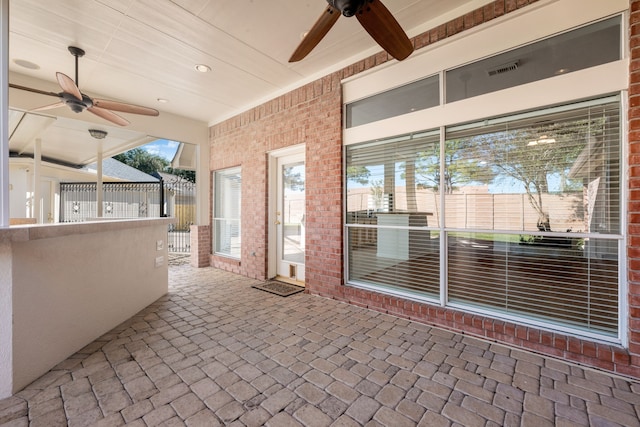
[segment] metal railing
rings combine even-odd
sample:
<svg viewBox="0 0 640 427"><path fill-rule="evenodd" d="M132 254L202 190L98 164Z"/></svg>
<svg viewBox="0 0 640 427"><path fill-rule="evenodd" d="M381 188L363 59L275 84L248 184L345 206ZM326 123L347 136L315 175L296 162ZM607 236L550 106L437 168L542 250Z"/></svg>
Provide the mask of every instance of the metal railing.
<svg viewBox="0 0 640 427"><path fill-rule="evenodd" d="M167 181L149 182L103 183L103 196L102 217L107 218L135 218L171 216L176 218L176 223L169 226L167 247L170 252L190 253L190 225L195 224L196 212L196 184L179 177ZM97 207L97 184L89 182L81 183L60 183L60 222L82 222L98 216Z"/></svg>
<svg viewBox="0 0 640 427"><path fill-rule="evenodd" d="M103 197L102 216L106 218L128 218L161 217L160 191L161 187L161 182L137 182L135 183L103 183ZM96 200L97 200L97 183L88 183L60 183L60 222L81 222L98 216Z"/></svg>
<svg viewBox="0 0 640 427"><path fill-rule="evenodd" d="M176 177L168 180L162 181L164 189L164 203L166 216L176 217L176 223L169 226L168 245L169 252L190 252L190 226L196 222L196 184L181 177Z"/></svg>

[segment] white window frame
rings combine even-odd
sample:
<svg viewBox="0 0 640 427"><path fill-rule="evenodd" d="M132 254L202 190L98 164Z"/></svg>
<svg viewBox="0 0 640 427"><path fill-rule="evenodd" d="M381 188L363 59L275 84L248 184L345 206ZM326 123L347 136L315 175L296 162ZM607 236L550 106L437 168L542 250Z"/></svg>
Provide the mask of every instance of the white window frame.
<svg viewBox="0 0 640 427"><path fill-rule="evenodd" d="M226 176L237 174L241 176L241 167L235 167L226 169L220 170L214 172L214 188L213 207L212 211L213 215L212 233L213 237L213 246L212 250L214 254L239 260L241 257L242 246L241 241L241 208L242 202L241 185L237 196L238 200L238 218L219 216L224 202L220 200L220 196L228 200L233 198L234 194L225 194L220 189L221 180ZM228 222L229 221L237 222L237 230L236 243L237 249L231 250L233 244L229 241L230 251L223 251L218 247L220 239L216 234L218 227L218 223ZM230 235L229 240L232 240Z"/></svg>
<svg viewBox="0 0 640 427"><path fill-rule="evenodd" d="M622 159L627 157L626 100L625 94L628 89L628 71L627 20L628 1L614 0L606 2L584 2L580 0L558 1L542 1L447 39L430 47L423 48L405 61L376 69L343 80L343 103L346 104L411 82L453 68L599 20L622 14L621 60L531 83L411 113L348 129L343 129L343 142L345 146L367 141L379 140L429 129L441 129L444 134L445 127L492 117L506 116L521 111L528 111L579 100L621 93L621 141ZM619 245L619 321L618 338L609 338L551 326L551 329L604 342L628 345L627 316L626 254L624 250L626 243L626 209L627 195L623 190L620 195L622 238ZM345 270L348 277L348 250L345 250ZM627 175L627 164L622 162L622 177ZM562 16L563 20L550 20L548 16ZM525 323L522 318L510 318L505 319ZM532 325L550 329L549 325L537 324ZM446 295L446 285L442 285L442 295ZM448 305L444 297L439 304ZM494 312L482 314L498 317ZM446 283L444 271L441 280ZM440 84L445 84L441 77Z"/></svg>

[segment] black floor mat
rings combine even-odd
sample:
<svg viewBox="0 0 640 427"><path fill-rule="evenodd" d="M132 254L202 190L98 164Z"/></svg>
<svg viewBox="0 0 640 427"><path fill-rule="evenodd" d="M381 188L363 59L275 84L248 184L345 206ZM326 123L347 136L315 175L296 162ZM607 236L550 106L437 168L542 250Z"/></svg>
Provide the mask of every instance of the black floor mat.
<svg viewBox="0 0 640 427"><path fill-rule="evenodd" d="M258 285L254 285L251 287L261 290L281 296L285 297L304 291L304 287L278 281L271 280Z"/></svg>

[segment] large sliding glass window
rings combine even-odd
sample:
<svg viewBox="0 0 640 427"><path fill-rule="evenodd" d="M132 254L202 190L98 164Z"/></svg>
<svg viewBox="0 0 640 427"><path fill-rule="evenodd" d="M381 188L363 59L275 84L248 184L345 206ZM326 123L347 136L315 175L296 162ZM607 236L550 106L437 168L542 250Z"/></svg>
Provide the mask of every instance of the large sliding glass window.
<svg viewBox="0 0 640 427"><path fill-rule="evenodd" d="M233 168L215 172L214 224L214 253L239 259L241 255L241 168Z"/></svg>
<svg viewBox="0 0 640 427"><path fill-rule="evenodd" d="M619 264L621 246L621 159L620 102L618 96L452 127L440 130L346 147L348 266L348 283L424 299L434 299L456 307L524 320L598 336L618 337Z"/></svg>

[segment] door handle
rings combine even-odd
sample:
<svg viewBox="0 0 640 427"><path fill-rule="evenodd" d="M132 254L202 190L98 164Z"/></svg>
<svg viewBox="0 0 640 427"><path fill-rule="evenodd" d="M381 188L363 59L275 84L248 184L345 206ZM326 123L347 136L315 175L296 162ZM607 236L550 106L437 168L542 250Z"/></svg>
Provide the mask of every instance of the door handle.
<svg viewBox="0 0 640 427"><path fill-rule="evenodd" d="M276 225L280 225L282 223L278 220L277 220L273 223Z"/></svg>

